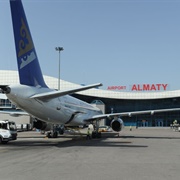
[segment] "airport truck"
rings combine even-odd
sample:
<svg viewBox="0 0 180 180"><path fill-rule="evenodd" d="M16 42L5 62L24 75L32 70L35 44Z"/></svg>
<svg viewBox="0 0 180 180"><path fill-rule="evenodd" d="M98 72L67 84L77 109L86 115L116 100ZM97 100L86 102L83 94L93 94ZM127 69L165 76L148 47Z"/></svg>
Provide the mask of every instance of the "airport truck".
<svg viewBox="0 0 180 180"><path fill-rule="evenodd" d="M7 120L0 120L0 142L1 144L5 144L12 140L16 140L17 138L17 128L15 122Z"/></svg>

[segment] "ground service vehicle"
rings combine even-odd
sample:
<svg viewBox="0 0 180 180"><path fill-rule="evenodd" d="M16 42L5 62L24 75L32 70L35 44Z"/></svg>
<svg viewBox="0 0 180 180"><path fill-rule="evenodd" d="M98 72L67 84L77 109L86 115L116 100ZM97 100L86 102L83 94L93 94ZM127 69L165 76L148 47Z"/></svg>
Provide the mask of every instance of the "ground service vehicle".
<svg viewBox="0 0 180 180"><path fill-rule="evenodd" d="M1 120L0 123L0 143L5 144L9 141L12 140L16 140L17 138L17 128L15 122L6 120Z"/></svg>
<svg viewBox="0 0 180 180"><path fill-rule="evenodd" d="M112 130L110 126L103 125L105 126L99 126L98 132L111 132Z"/></svg>

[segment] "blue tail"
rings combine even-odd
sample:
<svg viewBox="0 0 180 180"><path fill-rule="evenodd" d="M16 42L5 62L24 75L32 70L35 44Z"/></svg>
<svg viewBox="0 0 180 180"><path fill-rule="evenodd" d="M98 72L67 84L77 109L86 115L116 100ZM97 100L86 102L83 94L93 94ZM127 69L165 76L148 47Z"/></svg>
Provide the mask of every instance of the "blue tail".
<svg viewBox="0 0 180 180"><path fill-rule="evenodd" d="M11 12L13 25L14 35L16 50L18 68L19 74L20 84L22 84L32 86L36 86L47 87L47 86L44 81L43 77L38 60L38 59L33 42L30 32L26 17L21 0L10 0Z"/></svg>

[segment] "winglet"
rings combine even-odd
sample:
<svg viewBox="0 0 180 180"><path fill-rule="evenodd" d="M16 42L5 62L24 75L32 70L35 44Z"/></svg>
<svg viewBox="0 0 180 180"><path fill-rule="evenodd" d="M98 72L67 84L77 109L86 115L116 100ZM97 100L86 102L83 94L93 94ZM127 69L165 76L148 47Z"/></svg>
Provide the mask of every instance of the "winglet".
<svg viewBox="0 0 180 180"><path fill-rule="evenodd" d="M22 84L32 86L36 86L47 87L47 86L44 81L42 73L40 67L38 59L33 42L28 24L24 10L21 0L10 0L11 13L12 17L12 21L13 25L14 35L16 50L18 68L19 74L20 84Z"/></svg>

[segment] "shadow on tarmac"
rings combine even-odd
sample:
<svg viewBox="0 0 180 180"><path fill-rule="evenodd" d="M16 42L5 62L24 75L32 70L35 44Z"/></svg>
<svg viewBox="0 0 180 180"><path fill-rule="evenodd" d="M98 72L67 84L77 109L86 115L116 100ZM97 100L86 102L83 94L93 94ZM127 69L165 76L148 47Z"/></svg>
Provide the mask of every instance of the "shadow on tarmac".
<svg viewBox="0 0 180 180"><path fill-rule="evenodd" d="M71 147L75 146L79 146L100 147L117 147L142 148L146 148L149 146L143 145L133 145L129 142L115 142L111 141L107 142L103 142L103 141L99 139L97 140L78 140L70 139L72 140L68 140L60 142L49 142L45 141L45 142L40 140L36 141L31 140L27 141L22 141L10 142L7 144L2 146L11 147L26 147L24 146L31 147L50 147L54 146L60 148Z"/></svg>
<svg viewBox="0 0 180 180"><path fill-rule="evenodd" d="M55 138L47 138L43 135L39 133L27 132L18 135L18 140L16 141L12 141L5 145L0 146L7 147L56 147L61 148L77 146L83 147L81 146L100 147L115 147L124 148L122 147L131 148L146 148L149 146L145 145L141 145L133 144L133 139L180 139L180 137L174 136L176 137L170 136L155 136L149 135L143 136L145 135L138 135L132 136L126 135L128 136L122 135L118 136L118 133L112 132L110 132L102 133L102 137L97 139L86 140L86 135L73 134L61 135L54 139Z"/></svg>
<svg viewBox="0 0 180 180"><path fill-rule="evenodd" d="M145 145L140 145L134 144L133 145L131 141L124 141L125 138L127 138L126 136L122 137L123 136L118 137L117 134L118 133L103 133L102 137L100 138L95 139L87 140L85 135L81 136L77 135L64 135L54 139L53 138L49 138L49 139L42 135L36 134L32 136L28 135L28 138L26 135L22 135L22 136L18 138L19 139L15 141L11 141L7 144L2 146L6 147L5 146L10 148L17 147L54 147L62 148L71 147L83 147L81 146L87 147L85 146L94 147L108 147L127 148L145 148L149 147Z"/></svg>

